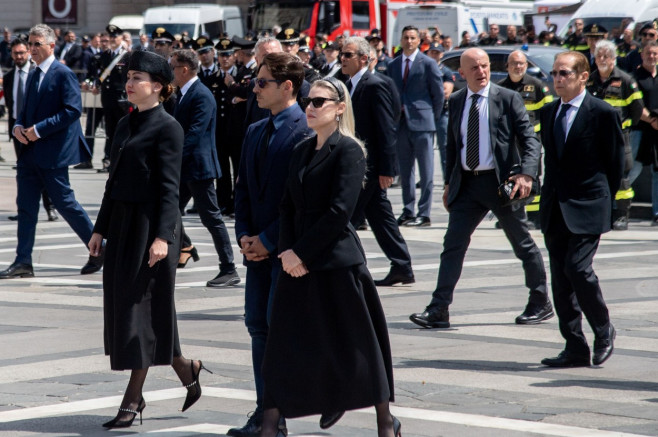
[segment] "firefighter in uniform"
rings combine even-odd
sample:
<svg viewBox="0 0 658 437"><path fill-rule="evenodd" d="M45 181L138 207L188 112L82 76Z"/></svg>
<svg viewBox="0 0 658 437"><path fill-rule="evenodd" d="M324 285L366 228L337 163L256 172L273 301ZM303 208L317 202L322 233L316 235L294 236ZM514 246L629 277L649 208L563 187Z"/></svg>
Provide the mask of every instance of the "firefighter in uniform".
<svg viewBox="0 0 658 437"><path fill-rule="evenodd" d="M508 76L498 84L503 87L518 92L522 98L531 123L534 127L534 130L538 137L540 136L541 127L539 119L539 112L543 106L553 101L553 96L546 85L538 79L526 73L528 65L526 56L521 50L516 50L509 55L507 62ZM527 215L529 221L539 228L539 196L536 196L525 208ZM539 170L541 173L541 164Z"/></svg>
<svg viewBox="0 0 658 437"><path fill-rule="evenodd" d="M576 51L584 52L590 50L585 36L583 33L584 25L584 21L581 19L576 19L574 24L575 26L575 31L566 38L564 42L563 47L569 50Z"/></svg>
<svg viewBox="0 0 658 437"><path fill-rule="evenodd" d="M386 53L381 36L379 29L372 29L369 36L366 36L365 39L370 43L371 47L375 48L377 52L377 64L375 67L375 72L382 74L386 74L388 66L392 60Z"/></svg>
<svg viewBox="0 0 658 437"><path fill-rule="evenodd" d="M653 22L646 23L641 27L639 35L641 37L639 46L629 52L623 60L623 65L618 65L625 71L632 74L642 63L642 56L641 58L642 48L646 43L646 42L658 40L658 21L654 20Z"/></svg>
<svg viewBox="0 0 658 437"><path fill-rule="evenodd" d="M630 128L639 122L644 107L641 93L635 80L629 75L616 66L616 47L614 43L607 40L597 42L595 52L596 62L599 68L591 75L587 85L587 91L593 96L603 100L618 110L622 123L622 131L624 136L625 160L626 161L624 174L620 187L615 196L615 207L613 211L613 230L626 230L628 226L629 213L634 193L628 178L628 173L632 167L633 161L630 144Z"/></svg>
<svg viewBox="0 0 658 437"><path fill-rule="evenodd" d="M94 80L100 89L101 95L101 102L105 124L106 141L104 151L104 157L102 161L102 168L97 172L108 172L110 164L110 151L118 121L128 113L129 104L126 99L125 89L128 53L122 46L122 30L114 25L107 25L106 30L110 38L110 45L109 49L100 54L98 65L99 76Z"/></svg>

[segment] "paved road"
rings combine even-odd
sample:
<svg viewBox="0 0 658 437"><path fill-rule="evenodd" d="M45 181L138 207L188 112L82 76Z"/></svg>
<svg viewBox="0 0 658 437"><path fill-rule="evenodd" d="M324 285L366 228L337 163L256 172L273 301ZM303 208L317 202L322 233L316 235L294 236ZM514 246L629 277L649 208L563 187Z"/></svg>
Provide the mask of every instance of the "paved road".
<svg viewBox="0 0 658 437"><path fill-rule="evenodd" d="M536 326L517 326L512 323L527 301L521 268L504 237L491 220L485 221L475 233L451 311L452 327L447 330L419 330L407 320L409 314L423 309L434 286L447 215L440 205L441 188L436 187L432 228L402 230L413 255L417 283L379 290L387 316L394 358L397 400L393 410L402 423L405 437L414 436L565 436L658 436L658 359L658 280L658 228L651 228L647 222L632 222L629 231L605 234L595 264L618 334L614 356L601 367L555 370L538 365L541 358L554 355L563 347L555 319ZM63 221L48 223L42 210L34 254L36 278L0 282L0 435L5 436L108 436L99 424L114 416L127 380L127 373L111 372L102 348L102 300L101 273L82 277L78 273L87 256L82 244ZM217 266L211 240L196 216L186 216L185 224L201 254L201 261L178 271L177 302L181 340L186 357L201 359L215 374L201 374L204 396L189 412L179 413L185 394L171 368L153 368L143 393L147 402L144 423L124 431L112 431L113 435L144 433L166 436L190 436L222 434L230 427L243 424L255 401L250 359L250 341L243 322L244 285L222 290L205 288L205 281L215 276ZM8 161L0 165L0 268L6 267L14 258L16 224L6 219L15 212L13 150L8 142L0 142L0 152ZM320 433L316 417L289 421L290 436L376 436L374 410L367 409L348 413L334 428ZM97 213L105 176L94 172L71 170L71 180L77 196L93 219ZM389 268L370 231L360 231L372 274L381 278ZM390 190L396 211L400 210L399 188ZM532 232L545 253L541 234Z"/></svg>

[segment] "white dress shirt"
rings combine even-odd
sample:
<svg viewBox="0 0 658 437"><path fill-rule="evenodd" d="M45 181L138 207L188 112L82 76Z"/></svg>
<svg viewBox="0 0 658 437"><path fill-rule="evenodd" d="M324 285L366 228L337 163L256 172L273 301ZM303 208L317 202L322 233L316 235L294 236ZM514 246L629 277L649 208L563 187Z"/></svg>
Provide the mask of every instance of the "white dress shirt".
<svg viewBox="0 0 658 437"><path fill-rule="evenodd" d="M353 77L349 79L352 85L351 84L350 96L352 96L357 85L361 78L365 73L367 71L367 67L364 67L356 73Z"/></svg>
<svg viewBox="0 0 658 437"><path fill-rule="evenodd" d="M565 142L568 135L569 131L575 119L579 109L583 102L586 94L584 89L580 94L573 99L567 102L561 101L561 103L556 114L556 119L558 117L563 104L566 103L570 104L571 106L567 111L565 117L567 121L567 127L565 131Z"/></svg>
<svg viewBox="0 0 658 437"><path fill-rule="evenodd" d="M481 95L477 102L479 113L479 165L474 169L470 169L466 164L467 135L468 117L472 102L471 97L474 93L468 88L460 127L460 131L462 139L462 146L460 151L462 168L467 171L495 169L489 125L489 103L488 103L490 87L490 82L486 87L476 93Z"/></svg>

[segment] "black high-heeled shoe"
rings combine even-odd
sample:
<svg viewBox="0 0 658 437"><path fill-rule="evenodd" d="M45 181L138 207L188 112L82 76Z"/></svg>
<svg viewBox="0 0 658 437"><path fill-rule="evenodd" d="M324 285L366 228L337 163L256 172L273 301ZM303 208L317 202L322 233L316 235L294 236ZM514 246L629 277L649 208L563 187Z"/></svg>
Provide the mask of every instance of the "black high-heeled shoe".
<svg viewBox="0 0 658 437"><path fill-rule="evenodd" d="M194 381L188 385L184 385L188 392L183 406L181 411L183 412L190 408L194 403L196 403L201 396L202 390L199 381L199 377L201 370L205 370L212 374L213 372L204 367L202 362L199 360L200 367L198 371L195 376L194 367L194 360L191 360L191 369L192 373L195 377Z"/></svg>
<svg viewBox="0 0 658 437"><path fill-rule="evenodd" d="M114 428L126 428L131 426L138 413L139 413L140 417L140 426L142 423L142 412L146 405L144 398L142 397L136 410L133 410L125 408L119 408L117 416L113 419L103 424L102 426L109 429ZM132 413L132 417L128 420L119 418L124 414L122 413Z"/></svg>
<svg viewBox="0 0 658 437"><path fill-rule="evenodd" d="M393 421L394 435L396 437L401 437L401 423L395 416L391 416Z"/></svg>
<svg viewBox="0 0 658 437"><path fill-rule="evenodd" d="M195 263L200 260L197 249L193 246L192 246L188 248L181 249L181 253L179 258L179 262L177 266L179 268L184 268L187 264L191 257Z"/></svg>

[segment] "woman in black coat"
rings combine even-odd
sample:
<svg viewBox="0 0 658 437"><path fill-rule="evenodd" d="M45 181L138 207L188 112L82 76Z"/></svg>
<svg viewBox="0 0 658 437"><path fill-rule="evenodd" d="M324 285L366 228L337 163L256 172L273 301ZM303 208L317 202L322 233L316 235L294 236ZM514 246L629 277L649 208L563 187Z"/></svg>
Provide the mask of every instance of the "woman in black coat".
<svg viewBox="0 0 658 437"><path fill-rule="evenodd" d="M331 77L313 83L307 100L311 102L306 109L308 125L317 135L299 144L292 155L287 186L280 209L280 256L283 270L276 288L263 367L265 412L262 437L276 436L279 415L289 418L322 413L321 425L325 428L336 422L344 411L372 406L376 407L379 437L399 436L400 424L389 412L389 402L394 400L391 352L385 318L374 283L365 265L365 254L350 219L364 182L366 162L363 146L354 136L354 121L349 93L343 83Z"/></svg>
<svg viewBox="0 0 658 437"><path fill-rule="evenodd" d="M103 277L104 301L104 331L105 353L110 356L111 368L115 370L131 369L131 377L117 416L102 426L109 428L129 427L145 407L142 389L149 367L155 365L171 365L188 391L183 412L200 398L199 372L204 368L201 361L187 360L181 355L174 300L175 276L180 250L181 223L178 200L183 140L183 129L163 108L160 102L171 96L172 70L164 58L146 51L138 51L131 54L126 88L128 100L138 108L120 120L113 143L111 157L111 170L89 247L92 255L105 254ZM107 240L106 247L101 246L103 239Z"/></svg>

